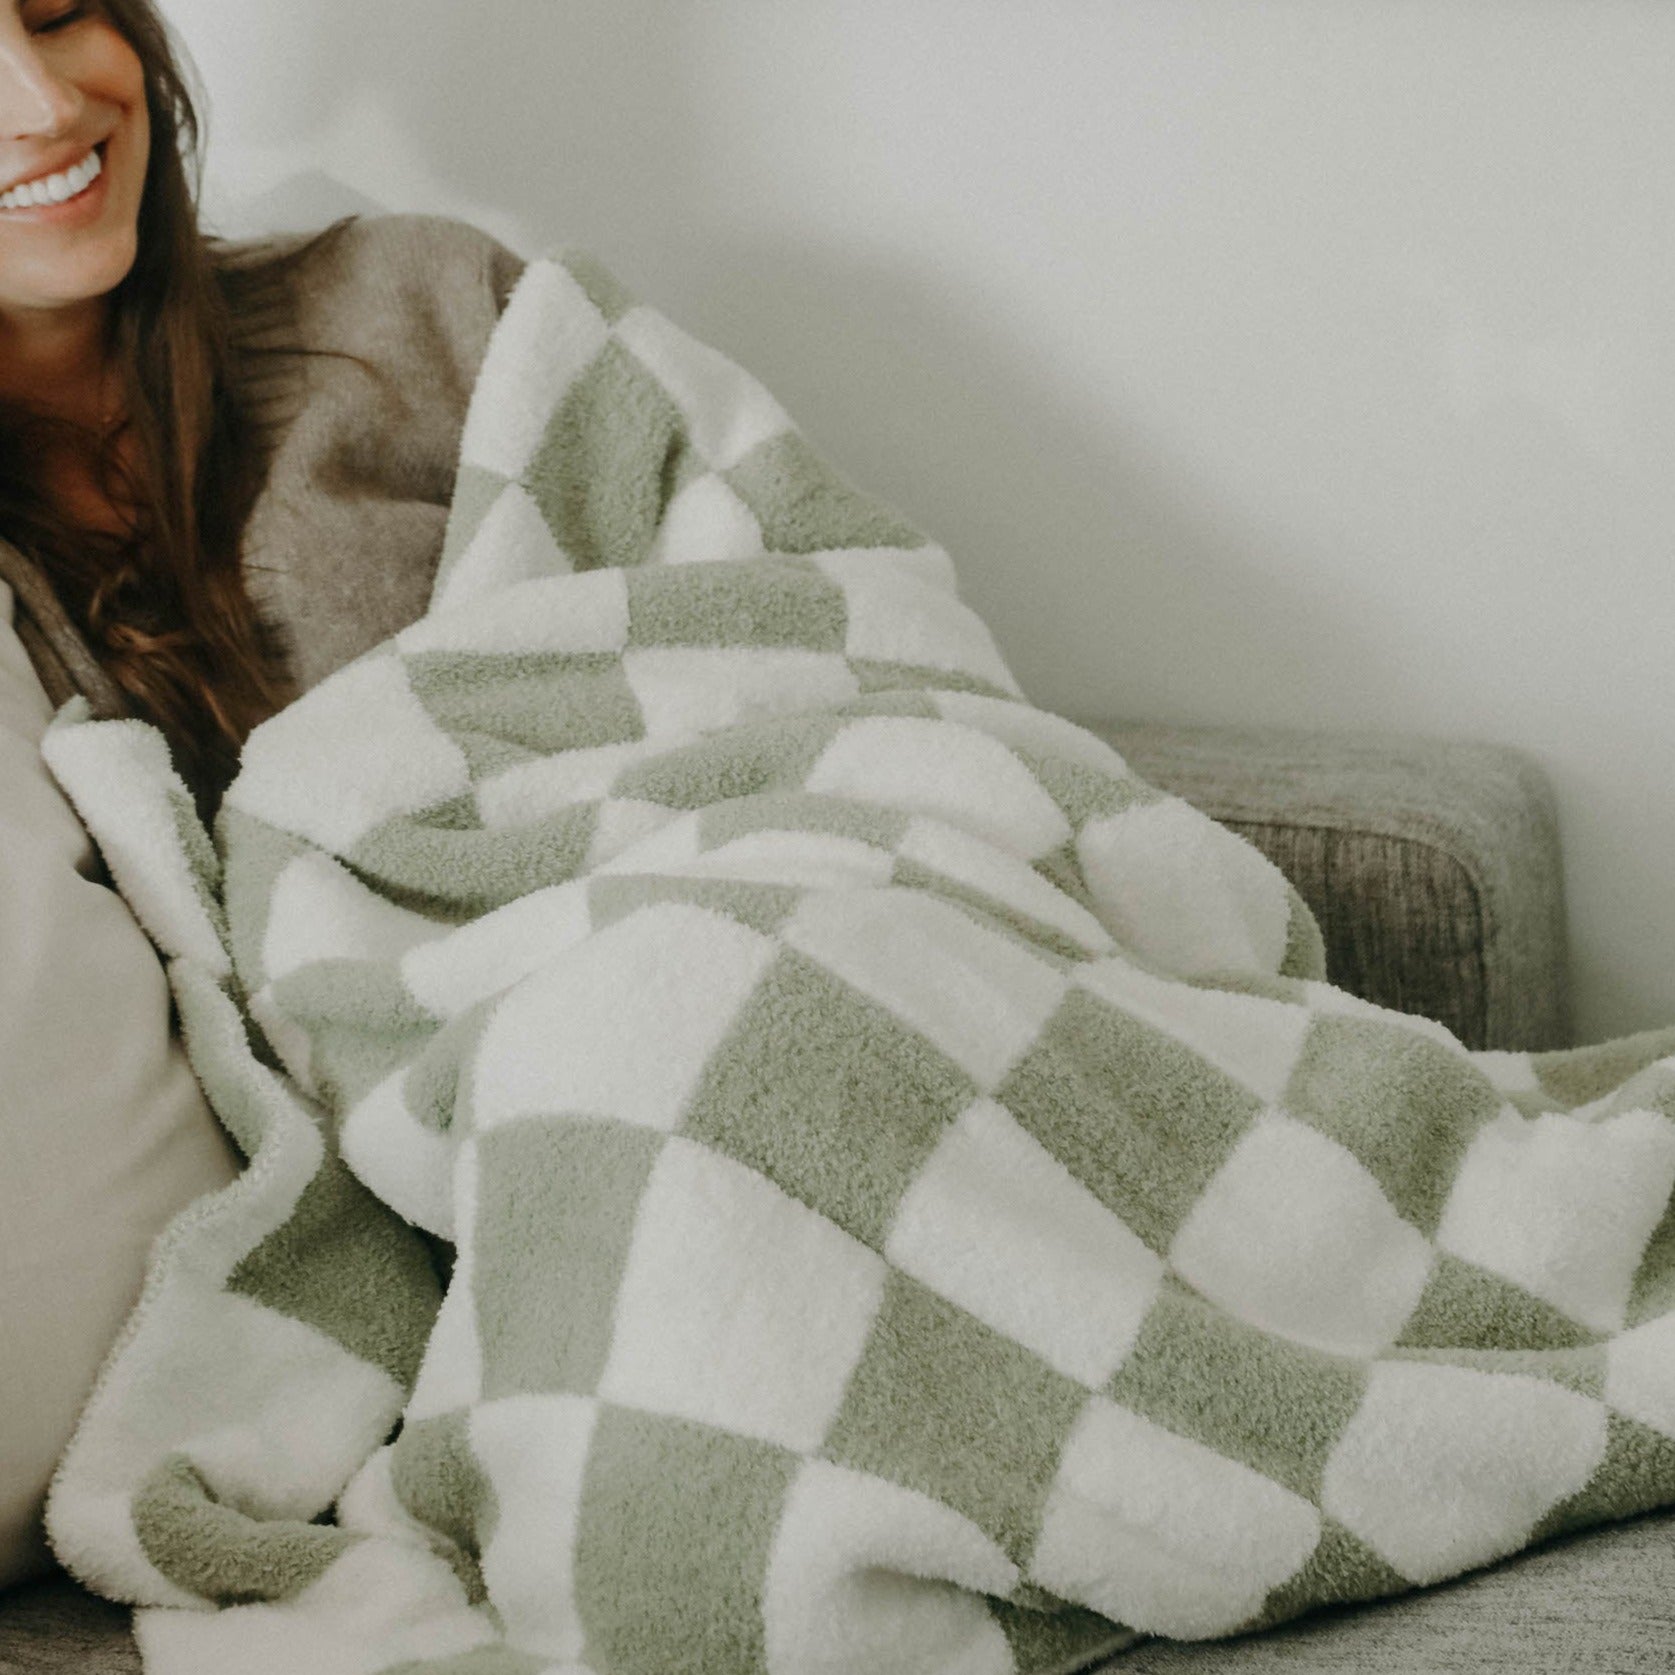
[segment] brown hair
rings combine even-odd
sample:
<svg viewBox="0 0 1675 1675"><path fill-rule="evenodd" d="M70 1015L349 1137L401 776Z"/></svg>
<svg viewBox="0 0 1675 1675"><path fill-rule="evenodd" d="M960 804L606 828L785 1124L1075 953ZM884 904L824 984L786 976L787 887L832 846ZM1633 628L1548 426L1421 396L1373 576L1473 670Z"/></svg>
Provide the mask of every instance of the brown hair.
<svg viewBox="0 0 1675 1675"><path fill-rule="evenodd" d="M170 741L177 766L206 814L232 776L245 735L291 696L280 643L249 597L241 574L240 536L261 484L262 468L240 382L234 321L255 285L275 279L274 262L263 269L228 261L226 246L200 230L197 203L203 131L170 31L151 0L102 0L102 10L137 53L144 70L151 139L133 267L111 295L106 352L121 381L126 415L102 433L15 402L0 402L0 528L41 567L135 712L158 725ZM78 528L42 490L40 464L47 451L68 449L91 465L106 494L137 509L127 535ZM286 268L350 223L337 222L279 259ZM124 428L130 433L133 468L124 468L116 446Z"/></svg>

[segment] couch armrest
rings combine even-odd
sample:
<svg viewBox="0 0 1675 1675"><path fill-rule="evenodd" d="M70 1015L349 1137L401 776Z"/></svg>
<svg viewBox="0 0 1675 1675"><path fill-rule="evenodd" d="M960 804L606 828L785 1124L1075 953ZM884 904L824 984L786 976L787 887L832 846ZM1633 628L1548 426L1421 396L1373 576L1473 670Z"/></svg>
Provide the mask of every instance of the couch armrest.
<svg viewBox="0 0 1675 1675"><path fill-rule="evenodd" d="M1287 874L1321 922L1331 981L1378 1004L1438 1019L1471 1048L1545 1050L1570 1044L1562 862L1551 787L1537 764L1512 748L1383 734L1085 721L1081 724L1112 742L1141 777L1189 802L1249 839Z"/></svg>

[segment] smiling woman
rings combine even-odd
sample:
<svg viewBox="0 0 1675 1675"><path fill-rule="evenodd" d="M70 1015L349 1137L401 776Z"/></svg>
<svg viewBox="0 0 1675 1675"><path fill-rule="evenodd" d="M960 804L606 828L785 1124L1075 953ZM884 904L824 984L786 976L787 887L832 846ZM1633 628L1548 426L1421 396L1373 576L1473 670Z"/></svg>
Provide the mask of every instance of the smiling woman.
<svg viewBox="0 0 1675 1675"><path fill-rule="evenodd" d="M151 0L0 0L0 1270L0 1588L46 1563L39 1522L49 1474L141 1279L148 1245L180 1208L231 1178L230 1156L174 1035L168 985L154 951L116 892L89 885L98 868L89 838L48 772L38 747L54 704L78 692L102 715L129 713L157 723L205 813L216 803L248 731L303 686L418 613L437 560L469 387L521 262L477 229L433 217L389 216L339 222L311 236L229 242L202 229L196 203L198 121L169 31Z"/></svg>
<svg viewBox="0 0 1675 1675"><path fill-rule="evenodd" d="M169 730L196 785L212 780L249 726L276 705L281 689L237 576L234 503L250 486L236 469L238 413L220 397L230 357L227 306L196 225L184 151L197 140L197 122L162 21L147 0L21 0L0 8L0 413L0 528L42 567L128 703Z"/></svg>
<svg viewBox="0 0 1675 1675"><path fill-rule="evenodd" d="M201 129L171 34L153 0L0 0L0 194L0 326L0 538L20 549L38 590L66 615L55 699L78 689L106 711L128 710L159 725L206 815L233 774L243 738L296 692L299 656L317 678L318 651L296 647L296 613L271 597L293 567L353 551L367 561L350 583L333 569L323 585L389 605L379 623L388 632L418 610L438 553L466 401L480 354L522 262L478 229L429 217L346 218L305 239L221 240L200 226L196 199ZM419 363L403 378L433 385L418 417L388 397L392 359ZM302 377L303 364L363 375L356 385ZM398 424L402 441L368 465L367 445Z"/></svg>

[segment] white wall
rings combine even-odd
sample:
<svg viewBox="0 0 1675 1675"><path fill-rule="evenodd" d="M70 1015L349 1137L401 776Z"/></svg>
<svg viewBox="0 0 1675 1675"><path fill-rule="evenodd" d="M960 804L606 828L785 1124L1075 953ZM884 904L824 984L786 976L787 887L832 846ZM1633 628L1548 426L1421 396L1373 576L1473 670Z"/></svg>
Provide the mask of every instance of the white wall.
<svg viewBox="0 0 1675 1675"><path fill-rule="evenodd" d="M1657 0L481 0L165 0L203 67L211 97L214 200L229 227L357 201L464 215L530 253L565 242L589 247L647 299L754 369L838 466L946 543L1026 691L1071 715L1396 729L1513 743L1542 762L1561 798L1581 1039L1675 1021L1675 324L1675 8ZM283 190L250 208L248 196L311 168L340 184Z"/></svg>

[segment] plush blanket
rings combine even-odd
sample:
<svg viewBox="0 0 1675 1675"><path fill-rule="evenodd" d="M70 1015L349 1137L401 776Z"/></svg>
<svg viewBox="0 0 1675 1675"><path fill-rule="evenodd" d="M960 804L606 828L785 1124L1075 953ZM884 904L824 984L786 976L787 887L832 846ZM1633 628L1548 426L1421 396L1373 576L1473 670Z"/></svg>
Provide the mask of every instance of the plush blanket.
<svg viewBox="0 0 1675 1675"><path fill-rule="evenodd" d="M1101 740L1027 702L938 547L827 468L760 385L573 253L530 265L493 339L470 409L442 564L428 614L257 729L210 836L150 727L65 707L47 753L169 966L191 1059L248 1168L170 1227L55 1482L49 1524L60 1557L94 1589L141 1604L137 1633L153 1675L872 1675L1069 1670L1142 1634L1210 1638L1449 1577L1551 1535L1675 1499L1675 1033L1547 1057L1468 1052L1442 1028L1366 1005L1325 983L1317 925L1287 882L1246 843L1135 777Z"/></svg>

